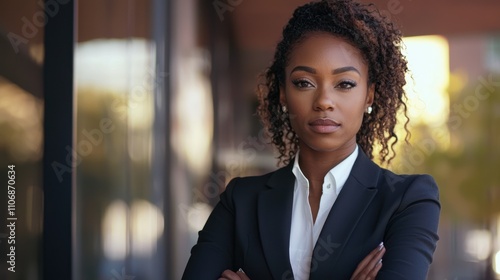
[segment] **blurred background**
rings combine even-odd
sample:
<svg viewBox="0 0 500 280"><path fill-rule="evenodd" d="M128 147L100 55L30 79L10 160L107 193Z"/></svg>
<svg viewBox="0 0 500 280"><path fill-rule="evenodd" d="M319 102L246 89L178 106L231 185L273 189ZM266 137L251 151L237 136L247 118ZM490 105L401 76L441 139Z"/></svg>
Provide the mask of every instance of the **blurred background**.
<svg viewBox="0 0 500 280"><path fill-rule="evenodd" d="M225 184L233 177L260 174L277 168L275 155L255 114L257 103L255 93L258 76L269 64L282 29L295 7L309 1L289 0L80 0L0 0L0 168L3 179L0 198L0 279L97 279L110 280L133 279L180 279L192 246ZM405 35L404 50L410 66L407 89L412 136L410 143L397 146L399 156L388 168L401 173L431 173L440 187L442 212L439 230L440 239L428 279L500 279L500 2L491 0L466 1L462 0L375 0L376 7L399 25ZM7 165L16 165L16 273L8 271L7 191Z"/></svg>

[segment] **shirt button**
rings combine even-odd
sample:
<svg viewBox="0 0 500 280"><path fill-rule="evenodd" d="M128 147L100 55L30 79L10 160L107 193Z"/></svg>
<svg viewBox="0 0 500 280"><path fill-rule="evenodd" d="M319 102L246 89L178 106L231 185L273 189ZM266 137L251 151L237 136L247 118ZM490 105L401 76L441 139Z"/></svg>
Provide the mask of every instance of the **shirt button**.
<svg viewBox="0 0 500 280"><path fill-rule="evenodd" d="M329 188L331 187L329 183L327 186L327 189L331 189Z"/></svg>

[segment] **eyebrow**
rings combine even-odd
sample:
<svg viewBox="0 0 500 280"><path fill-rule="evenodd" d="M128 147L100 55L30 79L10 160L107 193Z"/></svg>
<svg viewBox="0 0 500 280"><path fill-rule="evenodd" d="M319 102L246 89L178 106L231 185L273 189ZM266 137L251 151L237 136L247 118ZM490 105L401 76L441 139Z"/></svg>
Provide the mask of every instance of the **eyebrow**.
<svg viewBox="0 0 500 280"><path fill-rule="evenodd" d="M290 73L290 74L297 71L304 71L312 74L316 74L317 73L315 69L307 66L296 66Z"/></svg>
<svg viewBox="0 0 500 280"><path fill-rule="evenodd" d="M354 67L352 66L344 66L346 67L342 67L332 70L332 74L338 74L346 72L353 71L361 75L360 71ZM317 72L314 68L306 66L296 66L290 73L290 74L296 71L304 71L312 74L316 74Z"/></svg>
<svg viewBox="0 0 500 280"><path fill-rule="evenodd" d="M334 74L338 74L350 71L352 71L356 72L360 75L361 75L360 71L355 68L356 67L350 66L345 66L347 67L343 67L335 69L331 72Z"/></svg>

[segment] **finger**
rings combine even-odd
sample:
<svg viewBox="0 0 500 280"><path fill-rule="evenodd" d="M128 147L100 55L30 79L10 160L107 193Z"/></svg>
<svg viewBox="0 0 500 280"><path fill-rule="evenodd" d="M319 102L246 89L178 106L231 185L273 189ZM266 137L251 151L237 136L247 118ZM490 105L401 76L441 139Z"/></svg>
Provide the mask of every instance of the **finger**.
<svg viewBox="0 0 500 280"><path fill-rule="evenodd" d="M385 252L385 248L382 248L382 250L376 254L376 255L360 272L356 277L355 279L359 280L366 279L374 279L382 263L382 257ZM374 269L378 269L378 270L374 270Z"/></svg>
<svg viewBox="0 0 500 280"><path fill-rule="evenodd" d="M365 274L364 271L359 274L356 278L356 280L367 280L376 279L376 277L378 273L382 267L382 259L380 259L371 270L368 274Z"/></svg>
<svg viewBox="0 0 500 280"><path fill-rule="evenodd" d="M382 268L383 262L381 258L375 265L368 275L369 278L371 279L375 279L379 271Z"/></svg>
<svg viewBox="0 0 500 280"><path fill-rule="evenodd" d="M382 264L382 258L386 251L386 249L385 248L381 248L383 249L379 252L377 254L372 260L373 261L370 261L365 270L366 272L366 274L368 274L379 265Z"/></svg>
<svg viewBox="0 0 500 280"><path fill-rule="evenodd" d="M237 274L241 279L242 280L250 280L249 278L241 268L236 272Z"/></svg>
<svg viewBox="0 0 500 280"><path fill-rule="evenodd" d="M383 242L381 242L377 248L376 248L369 253L358 265L351 278L351 279L355 279L358 275L360 273L365 269L370 262L374 260L377 261L381 258L385 250Z"/></svg>
<svg viewBox="0 0 500 280"><path fill-rule="evenodd" d="M241 280L240 276L231 270L226 270L222 273L221 277L222 279L233 280Z"/></svg>
<svg viewBox="0 0 500 280"><path fill-rule="evenodd" d="M358 275L375 256L376 258L377 253L379 253L383 247L383 242L381 242L377 248L376 248L369 253L358 265L354 273L351 278L351 279L355 279Z"/></svg>

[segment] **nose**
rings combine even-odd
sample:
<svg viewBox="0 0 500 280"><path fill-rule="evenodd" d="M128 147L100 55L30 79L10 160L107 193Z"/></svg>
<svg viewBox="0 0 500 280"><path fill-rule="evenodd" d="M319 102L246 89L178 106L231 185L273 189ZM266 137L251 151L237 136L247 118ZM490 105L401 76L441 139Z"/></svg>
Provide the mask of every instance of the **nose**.
<svg viewBox="0 0 500 280"><path fill-rule="evenodd" d="M320 111L324 111L333 110L335 106L335 102L333 98L333 93L327 88L329 87L320 87L317 91L315 95L315 100L314 98L313 106L314 110Z"/></svg>

